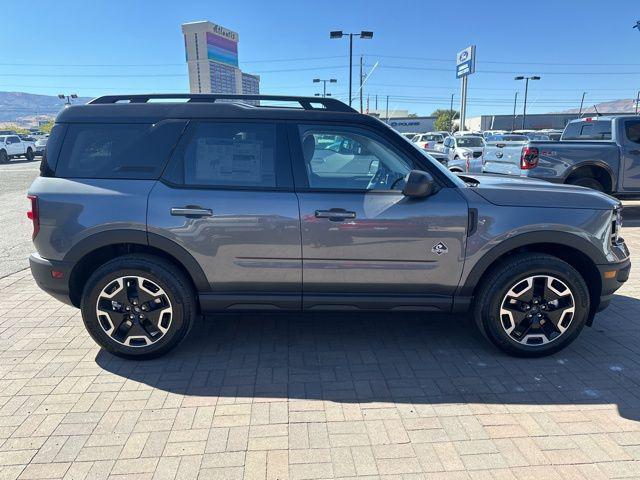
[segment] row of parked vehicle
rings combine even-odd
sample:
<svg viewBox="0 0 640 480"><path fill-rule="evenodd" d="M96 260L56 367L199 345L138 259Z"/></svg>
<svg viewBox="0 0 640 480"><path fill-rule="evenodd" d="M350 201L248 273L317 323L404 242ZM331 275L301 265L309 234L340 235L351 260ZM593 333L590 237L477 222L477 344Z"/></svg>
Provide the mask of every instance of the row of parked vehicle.
<svg viewBox="0 0 640 480"><path fill-rule="evenodd" d="M600 116L576 119L567 124L563 132L550 130L534 131L513 131L457 132L453 134L446 132L429 132L421 134L402 134L408 139L446 166L450 171L461 174L468 173L483 173L522 176L542 179L556 183L563 183L583 186L621 197L640 197L640 116Z"/></svg>
<svg viewBox="0 0 640 480"><path fill-rule="evenodd" d="M48 137L45 133L33 135L18 134L9 130L0 131L0 164L6 163L15 158L23 157L30 161L34 160L35 156L43 156Z"/></svg>

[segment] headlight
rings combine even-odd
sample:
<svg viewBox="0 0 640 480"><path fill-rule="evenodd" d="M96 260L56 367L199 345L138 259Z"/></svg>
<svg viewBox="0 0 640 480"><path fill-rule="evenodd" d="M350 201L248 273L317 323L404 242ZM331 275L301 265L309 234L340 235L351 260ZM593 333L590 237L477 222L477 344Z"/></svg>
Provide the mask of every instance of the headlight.
<svg viewBox="0 0 640 480"><path fill-rule="evenodd" d="M621 215L622 207L616 207L613 211L612 217L611 230L611 240L612 244L617 244L620 239L620 233L622 226L622 213Z"/></svg>

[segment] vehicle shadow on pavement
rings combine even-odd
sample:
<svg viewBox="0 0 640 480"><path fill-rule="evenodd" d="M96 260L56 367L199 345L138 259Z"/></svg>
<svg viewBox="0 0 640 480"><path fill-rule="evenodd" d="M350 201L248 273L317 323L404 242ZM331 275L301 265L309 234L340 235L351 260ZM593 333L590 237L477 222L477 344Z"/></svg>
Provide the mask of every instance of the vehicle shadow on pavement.
<svg viewBox="0 0 640 480"><path fill-rule="evenodd" d="M307 314L226 314L208 318L194 327L190 335L178 348L161 358L144 362L124 360L101 351L95 360L107 371L167 392L204 397L314 399L338 402L386 402L418 405L455 404L496 404L517 412L518 405L543 409L547 406L584 405L580 410L594 410L603 405L616 404L621 416L640 421L640 341L638 325L629 321L640 308L640 301L631 297L617 296L609 309L597 316L595 326L586 329L571 346L553 356L537 359L512 358L496 350L481 338L465 317L416 314L345 314L332 312Z"/></svg>

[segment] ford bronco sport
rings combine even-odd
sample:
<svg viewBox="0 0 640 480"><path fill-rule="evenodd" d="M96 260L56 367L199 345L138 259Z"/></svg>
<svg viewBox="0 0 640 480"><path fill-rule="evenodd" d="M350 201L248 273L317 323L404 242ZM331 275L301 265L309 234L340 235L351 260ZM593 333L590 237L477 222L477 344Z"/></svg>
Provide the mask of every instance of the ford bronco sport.
<svg viewBox="0 0 640 480"><path fill-rule="evenodd" d="M382 122L329 98L177 94L98 97L87 105L66 107L57 117L41 166L41 174L29 188L35 252L29 260L37 285L57 298L81 309L83 321L94 340L111 353L132 358L151 358L178 345L199 315L232 310L351 310L447 312L471 312L481 332L496 346L513 355L538 356L555 352L572 342L629 276L630 255L620 234L620 202L594 190L527 179L476 174L458 177Z"/></svg>

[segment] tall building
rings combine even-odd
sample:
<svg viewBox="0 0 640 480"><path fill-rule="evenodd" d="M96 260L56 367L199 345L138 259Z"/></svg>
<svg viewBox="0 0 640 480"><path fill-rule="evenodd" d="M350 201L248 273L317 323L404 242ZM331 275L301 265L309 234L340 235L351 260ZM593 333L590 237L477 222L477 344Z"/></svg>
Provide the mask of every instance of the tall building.
<svg viewBox="0 0 640 480"><path fill-rule="evenodd" d="M185 42L186 59L188 64L190 91L192 93L259 94L259 76L242 72L238 66L238 44L239 38L237 33L207 21L184 23L182 26Z"/></svg>

